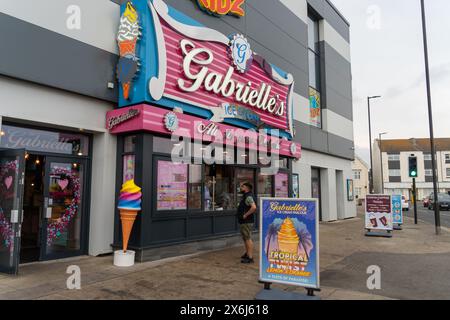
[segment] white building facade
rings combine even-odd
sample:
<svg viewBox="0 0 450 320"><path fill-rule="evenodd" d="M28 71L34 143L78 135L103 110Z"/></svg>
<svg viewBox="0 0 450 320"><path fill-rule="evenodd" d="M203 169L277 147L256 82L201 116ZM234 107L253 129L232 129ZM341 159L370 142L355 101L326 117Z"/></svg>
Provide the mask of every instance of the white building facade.
<svg viewBox="0 0 450 320"><path fill-rule="evenodd" d="M365 200L366 196L369 192L369 165L363 160L359 157L355 155L355 159L352 164L354 187L355 197L358 203L361 202L357 200Z"/></svg>
<svg viewBox="0 0 450 320"><path fill-rule="evenodd" d="M413 156L417 157L418 165L418 178L416 179L417 195L417 200L421 201L433 192L432 167L432 157L430 151L430 146L429 139L413 139L409 140L383 140L381 144L383 163L383 169L381 171L381 162L379 141L375 141L373 150L374 164L374 183L375 193L382 192L381 173L383 171L383 176L385 193L390 194L403 194L407 199L411 199L411 195L413 179L409 177L409 157ZM450 139L444 138L440 139L436 139L436 145L438 186L439 192L446 193L450 191Z"/></svg>

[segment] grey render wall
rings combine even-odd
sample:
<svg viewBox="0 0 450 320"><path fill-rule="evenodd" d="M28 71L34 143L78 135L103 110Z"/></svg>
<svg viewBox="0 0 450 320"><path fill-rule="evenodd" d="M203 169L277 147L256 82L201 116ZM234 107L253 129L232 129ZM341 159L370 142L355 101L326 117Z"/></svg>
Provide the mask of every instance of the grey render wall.
<svg viewBox="0 0 450 320"><path fill-rule="evenodd" d="M77 40L0 13L0 40L10 43L9 50L0 50L0 74L6 75L113 102L117 102L117 90L107 89L107 82L116 82L114 74L117 58L114 54ZM295 92L308 99L308 69L307 24L279 1L275 0L247 0L245 4L246 16L242 18L229 16L217 18L200 11L195 0L165 0L168 4L194 18L205 25L227 34L242 33L248 37L255 51L294 76L296 83ZM350 64L327 43L323 41L322 46L324 60L323 67L324 87L322 91L323 106L352 121L351 82ZM295 126L298 133L296 140L302 142L305 149L327 153L344 158L353 159L354 155L351 147L353 142L344 138L336 136L324 131L296 121ZM327 0L308 0L309 4L345 39L349 39L349 26ZM11 44L8 33L10 29L18 33L17 39L22 39ZM345 146L345 151L338 146Z"/></svg>
<svg viewBox="0 0 450 320"><path fill-rule="evenodd" d="M0 40L2 44L6 44L7 50L0 50L0 74L41 84L116 103L118 94L117 90L108 89L108 82L115 82L115 66L118 58L114 54L41 27L35 25L2 13L0 13ZM10 39L13 32L14 38Z"/></svg>

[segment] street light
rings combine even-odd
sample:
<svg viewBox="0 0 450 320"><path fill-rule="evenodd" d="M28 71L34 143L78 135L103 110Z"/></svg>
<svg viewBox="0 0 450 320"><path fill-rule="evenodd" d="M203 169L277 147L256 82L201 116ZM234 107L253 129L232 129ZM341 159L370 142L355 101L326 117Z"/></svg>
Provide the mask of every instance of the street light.
<svg viewBox="0 0 450 320"><path fill-rule="evenodd" d="M373 194L374 192L373 177L373 166L372 147L372 143L371 124L371 115L370 104L370 100L374 99L381 98L381 96L369 96L368 98L367 96L368 108L369 128L369 137L370 157L370 162L371 166L370 173L370 181L369 185L370 191L369 189L370 194Z"/></svg>
<svg viewBox="0 0 450 320"><path fill-rule="evenodd" d="M424 54L425 62L426 83L429 121L430 139L432 159L433 180L434 198L435 222L436 234L438 235L441 233L440 210L438 203L437 170L436 153L434 138L433 117L432 109L431 88L430 80L429 63L428 53L427 32L426 25L425 2L424 0L421 0L422 27L423 35Z"/></svg>
<svg viewBox="0 0 450 320"><path fill-rule="evenodd" d="M382 148L382 136L388 134L388 132L384 132L379 134L379 146L380 152L381 170L381 180L382 190L381 194L384 194L384 180L383 165Z"/></svg>

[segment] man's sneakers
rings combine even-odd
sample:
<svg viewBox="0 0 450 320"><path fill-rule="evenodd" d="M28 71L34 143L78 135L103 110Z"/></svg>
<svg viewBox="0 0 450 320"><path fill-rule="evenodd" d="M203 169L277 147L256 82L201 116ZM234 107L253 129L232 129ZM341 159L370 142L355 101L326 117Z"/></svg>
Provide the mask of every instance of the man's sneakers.
<svg viewBox="0 0 450 320"><path fill-rule="evenodd" d="M252 264L254 263L254 259L253 258L249 258L248 256L246 257L241 259L241 263L246 264Z"/></svg>
<svg viewBox="0 0 450 320"><path fill-rule="evenodd" d="M241 256L241 260L242 259L248 258L248 257L247 253L243 253L245 254Z"/></svg>

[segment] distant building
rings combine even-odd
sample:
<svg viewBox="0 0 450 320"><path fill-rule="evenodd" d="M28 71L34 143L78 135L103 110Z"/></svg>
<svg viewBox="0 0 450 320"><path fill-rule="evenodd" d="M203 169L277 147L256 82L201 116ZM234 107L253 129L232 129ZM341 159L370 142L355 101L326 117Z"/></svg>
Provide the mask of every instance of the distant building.
<svg viewBox="0 0 450 320"><path fill-rule="evenodd" d="M428 196L433 192L432 165L432 159L430 143L430 139L407 139L403 140L382 140L381 144L383 168L383 177L385 192L387 194L402 194L411 200L412 178L409 177L408 158L412 155L416 156L418 160L418 177L416 181L418 193L417 199L422 200ZM436 140L438 184L439 192L443 192L447 193L450 189L450 138L441 138ZM374 175L374 187L376 193L381 193L382 189L381 178L381 172L380 141L375 140L373 151Z"/></svg>
<svg viewBox="0 0 450 320"><path fill-rule="evenodd" d="M352 163L353 176L354 182L354 186L355 198L357 201L357 203L360 203L360 200L365 200L366 196L369 191L369 165L363 160L359 157L355 155L355 159Z"/></svg>

